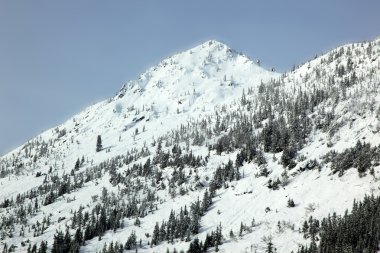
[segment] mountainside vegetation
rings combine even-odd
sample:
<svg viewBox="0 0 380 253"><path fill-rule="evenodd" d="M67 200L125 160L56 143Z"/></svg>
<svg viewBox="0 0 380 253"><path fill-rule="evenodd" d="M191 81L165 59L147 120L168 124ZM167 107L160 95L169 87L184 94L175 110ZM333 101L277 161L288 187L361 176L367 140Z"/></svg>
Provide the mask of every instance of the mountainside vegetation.
<svg viewBox="0 0 380 253"><path fill-rule="evenodd" d="M162 61L159 65L150 69L137 80L126 84L115 97L90 107L65 123L38 136L0 159L0 239L3 252L104 252L265 252L377 252L379 248L380 138L380 39L370 42L356 43L340 47L284 74L278 74L263 70L244 56L215 41L209 41L195 48Z"/></svg>

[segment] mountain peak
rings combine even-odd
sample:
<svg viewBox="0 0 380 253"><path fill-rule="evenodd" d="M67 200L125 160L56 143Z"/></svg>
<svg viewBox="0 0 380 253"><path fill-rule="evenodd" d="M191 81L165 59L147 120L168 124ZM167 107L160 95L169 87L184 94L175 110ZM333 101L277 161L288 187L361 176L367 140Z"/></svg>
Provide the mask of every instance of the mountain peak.
<svg viewBox="0 0 380 253"><path fill-rule="evenodd" d="M207 40L199 45L192 48L184 52L189 52L187 51L193 52L200 51L204 52L208 52L211 54L219 52L231 53L236 51L233 50L227 45L223 43L216 40Z"/></svg>
<svg viewBox="0 0 380 253"><path fill-rule="evenodd" d="M219 41L215 40L208 40L204 42L199 45L205 48L224 48L222 47L226 48L230 48L227 45Z"/></svg>
<svg viewBox="0 0 380 253"><path fill-rule="evenodd" d="M221 42L214 40L207 40L199 45L166 58L159 62L157 65L150 68L145 72L139 76L138 80L130 81L122 87L116 97L123 97L128 89L139 89L144 90L150 87L160 87L173 85L178 87L179 83L183 83L186 87L193 83L203 83L209 79L213 79L217 85L226 80L235 78L235 82L243 82L238 74L244 69L245 72L248 68L251 73L267 75L267 71L254 63L246 56L237 52Z"/></svg>

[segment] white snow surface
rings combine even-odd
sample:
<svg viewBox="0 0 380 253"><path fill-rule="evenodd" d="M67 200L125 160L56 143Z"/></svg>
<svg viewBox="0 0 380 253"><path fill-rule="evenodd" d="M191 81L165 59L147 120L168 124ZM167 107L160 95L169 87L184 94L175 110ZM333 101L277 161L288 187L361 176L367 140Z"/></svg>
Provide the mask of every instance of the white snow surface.
<svg viewBox="0 0 380 253"><path fill-rule="evenodd" d="M60 174L69 173L78 157L85 156L86 162L81 170L135 148L150 147L153 140L175 129L207 117L213 118L215 111L239 109L238 102L243 92L249 89L257 90L260 84L279 78L281 74L265 70L244 55L236 52L220 42L210 40L196 47L167 58L145 72L136 80L126 83L114 97L91 106L55 128L48 130L28 142L36 141L50 143L48 156L33 163L33 149L30 156L24 155L26 144L1 157L0 164L18 157L23 166L23 172L0 179L0 200L16 196L42 184L43 177L34 177L37 170L46 174L51 167ZM264 252L265 238L272 237L278 253L296 251L299 245L307 242L297 230L310 215L320 219L333 212L343 214L346 209L351 207L354 199L361 199L367 194L379 194L378 167L375 176L358 177L356 170L350 170L341 177L332 175L328 163L320 170L305 171L290 177L289 185L274 191L267 188L268 178L254 176L260 169L253 163L243 165L244 176L241 180L231 183L230 188L219 190L211 208L202 219L202 228L198 237L203 240L208 232L213 231L220 222L223 228L224 242L220 247L220 252ZM316 130L310 139L308 145L299 152L309 159L319 159L331 149L341 151L364 139L374 145L380 144L379 130L380 124L377 116L360 107L360 100L367 101L365 95L357 97L357 104L353 105L346 101L341 102L337 108L328 108L345 119L357 119L349 125L342 126L335 138ZM105 242L119 241L125 243L131 232L135 231L138 239L142 239L144 247L138 252L166 252L166 248L187 250L189 243L176 240L174 244L163 243L152 248L146 245L149 240L144 233L152 233L155 223L168 218L171 209L177 210L203 196L203 190L197 190L173 199L164 191L158 191L158 195L166 201L158 205L158 210L141 219L141 227L133 226L134 219L124 219L125 228L107 232L100 241L96 237L81 248L81 252L95 252L101 250ZM39 244L43 240L47 240L51 249L54 234L57 229L65 229L65 224L70 224L70 212L82 205L89 209L96 204L90 196L100 195L103 187L115 192L119 191L109 183L110 179L106 176L96 182L89 182L82 188L49 205L41 207L41 211L28 221L32 224L51 213L53 224L39 237L27 236L31 242ZM305 76L315 68L319 68L323 71L332 71L335 65L322 65L321 59L327 59L328 53L311 61L292 72L285 73L285 84L283 88L292 96L294 90L302 89L305 93L315 85L323 86L328 84L312 82L314 77L310 76L309 81L303 82ZM236 152L218 156L212 150L207 166L198 169L199 178L211 177L216 167L236 158ZM378 46L374 58L360 63L360 54L357 58L357 76L373 67L377 69L370 84L378 84L380 63ZM278 163L282 154L266 154L268 165L272 178L280 177L284 167ZM22 247L20 243L24 240L16 232L13 237L0 242L17 245L16 252L25 252L27 247ZM255 222L251 232L238 236L241 222L250 225L253 218ZM206 147L193 146L191 150L198 155L206 156L209 152ZM101 135L105 150L97 153L95 149L97 135ZM296 208L287 208L287 198L294 198ZM58 138L58 131L66 129L66 135ZM173 172L170 168L164 171L164 178ZM379 104L380 97L373 97L375 106ZM230 229L236 236L235 240L229 237ZM0 208L0 218L8 211ZM326 147L329 141L334 143L334 148ZM63 221L57 222L59 217L68 217ZM277 227L278 221L282 224L282 230ZM302 166L301 161L294 170ZM153 155L156 148L150 148ZM265 212L268 206L271 211Z"/></svg>

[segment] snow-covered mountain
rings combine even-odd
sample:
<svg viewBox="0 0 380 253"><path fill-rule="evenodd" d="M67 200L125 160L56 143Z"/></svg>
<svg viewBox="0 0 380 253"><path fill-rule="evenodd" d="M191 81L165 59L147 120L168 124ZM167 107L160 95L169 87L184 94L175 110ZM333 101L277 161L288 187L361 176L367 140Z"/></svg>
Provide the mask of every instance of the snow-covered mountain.
<svg viewBox="0 0 380 253"><path fill-rule="evenodd" d="M62 162L67 161L70 156L73 163L80 155L99 161L119 154L132 147L142 148L144 141L151 142L153 137L157 137L182 124L186 124L213 113L215 108L232 102L241 96L243 90L252 87L257 87L262 82L268 81L279 76L279 74L267 71L254 64L249 58L232 50L225 45L216 41L207 41L201 45L163 60L156 66L151 68L140 76L138 80L128 82L114 97L89 107L63 124L43 133L30 142L37 140L40 142L53 143L49 149L57 163L62 158ZM109 154L99 157L95 151L96 136L101 134L104 144L112 147ZM6 155L5 158L16 155L29 144L25 145ZM137 128L140 133L139 137L133 138ZM62 131L68 133L60 137ZM48 162L50 157L46 157Z"/></svg>
<svg viewBox="0 0 380 253"><path fill-rule="evenodd" d="M378 40L342 46L289 72L281 74L265 70L245 56L216 41L208 41L194 48L167 58L145 72L136 80L126 83L114 97L91 106L61 125L48 130L20 147L0 158L0 215L1 243L8 251L25 252L46 241L48 250L54 252L94 252L104 250L111 253L115 244L122 244L126 250L145 252L187 251L197 237L205 243L213 231L209 252L265 252L272 242L278 252L296 251L303 245L315 241L314 235L308 230L304 233L304 222L310 220L310 216L320 219L332 213L343 214L346 209L351 209L354 199L361 200L368 194L379 194L379 154L375 147L380 144L379 131L380 44ZM64 243L60 242L61 235L68 248L57 251ZM322 244L323 235L318 234Z"/></svg>

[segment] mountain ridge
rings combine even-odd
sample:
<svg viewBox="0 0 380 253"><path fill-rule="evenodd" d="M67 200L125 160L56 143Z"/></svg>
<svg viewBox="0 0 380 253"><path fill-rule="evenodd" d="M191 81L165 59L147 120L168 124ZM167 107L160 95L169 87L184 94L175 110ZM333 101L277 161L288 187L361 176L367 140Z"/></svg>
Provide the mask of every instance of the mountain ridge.
<svg viewBox="0 0 380 253"><path fill-rule="evenodd" d="M160 63L144 72L137 80L131 81L124 85L121 89L115 96L97 103L86 108L76 115L67 120L66 123L73 121L76 116L86 114L96 107L100 109L108 104L112 108L106 108L109 111L115 112L120 115L124 110L124 113L134 107L153 107L153 104L148 105L147 101L153 102L158 109L147 113L154 117L158 113L166 112L168 108L176 113L177 108L171 108L173 103L181 103L181 107L186 107L182 104L187 103L196 104L198 110L203 109L203 103L207 103L201 101L199 106L194 100L198 100L202 91L204 96L207 92L212 96L212 93L218 94L213 98L217 101L219 92L224 97L233 92L236 94L242 92L241 86L234 89L230 75L227 78L228 72L233 72L227 69L223 71L212 69L210 70L215 72L220 71L219 77L214 78L215 74L211 75L214 80L208 81L206 69L208 66L203 66L205 58L209 55L209 49L213 50L216 49L217 53L221 53L223 60L229 60L227 68L235 64L235 60L247 65L246 69L251 68L254 75L259 75L263 73L268 73L263 79L268 79L270 72L259 68L252 62L247 62L248 58L237 53L233 53L226 45L213 40L209 40L197 46L164 59ZM198 60L195 70L183 70L183 66L173 63L185 55L185 61L190 56L190 64L195 60ZM154 101L158 99L160 93L167 98L170 96L173 100L163 105L159 105ZM146 94L144 88L149 84L148 91L150 93L147 98L141 99L142 93ZM127 99L128 103L122 98L128 90L129 94ZM202 85L207 83L208 91L204 91ZM42 134L54 130L56 126L41 133ZM183 76L184 80L179 84L179 80L178 76ZM191 83L186 82L186 78L192 79ZM262 78L253 81L258 83ZM212 105L207 111L213 110ZM238 67L232 66L234 71ZM3 156L9 155L12 151L11 151ZM108 102L113 102L112 107ZM248 83L245 79L243 83ZM79 117L89 117L87 115ZM199 87L200 92L196 91ZM227 86L222 88L218 86ZM279 75L275 73L273 76ZM206 77L206 81L202 80ZM236 81L240 81L238 77ZM217 58L218 62L221 59ZM168 90L164 91L165 87ZM64 123L57 127L66 124ZM165 80L169 76L170 78Z"/></svg>
<svg viewBox="0 0 380 253"><path fill-rule="evenodd" d="M61 125L46 131L14 151L0 158L0 183L2 187L0 209L2 233L1 242L17 246L16 252L26 252L26 245L47 241L49 250L54 250L56 231L67 229L72 239L80 228L86 239L78 246L81 252L99 252L106 243L119 242L127 247L127 240L134 234L142 241L138 252L161 252L188 249L197 237L205 243L211 232L222 235L218 243L209 245L209 251L234 252L265 252L272 242L279 252L298 251L300 246L311 241L309 230L302 234L304 222L325 217L334 211L340 214L350 208L354 199L363 199L367 193L380 194L378 156L376 146L380 144L379 132L380 84L380 43L376 40L371 42L344 45L311 61L292 71L281 74L263 70L243 55L236 53L229 54L227 45L210 41L166 59L143 74L140 80L132 81L113 97L89 107ZM186 205L191 225L197 220L199 229L185 230L186 241L178 235L185 231L172 232L166 224L174 222L174 217L180 217ZM156 223L168 231L172 238L155 236ZM79 224L75 215L79 212L86 212L91 219ZM101 208L107 215L104 225L96 214ZM101 234L87 232L100 224L108 229L97 229ZM210 59L207 49L211 45L216 50ZM101 136L101 145L97 153L97 136ZM197 210L197 199L201 199L202 211ZM21 209L29 210L26 215L20 217ZM20 222L7 220L14 215ZM118 214L112 219L111 210ZM52 221L48 225L46 216ZM212 192L211 197L203 197Z"/></svg>

